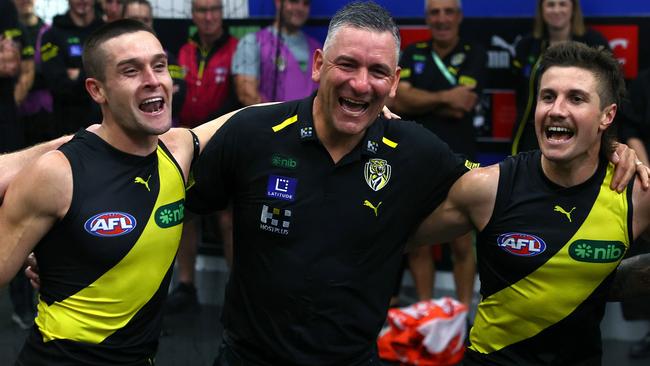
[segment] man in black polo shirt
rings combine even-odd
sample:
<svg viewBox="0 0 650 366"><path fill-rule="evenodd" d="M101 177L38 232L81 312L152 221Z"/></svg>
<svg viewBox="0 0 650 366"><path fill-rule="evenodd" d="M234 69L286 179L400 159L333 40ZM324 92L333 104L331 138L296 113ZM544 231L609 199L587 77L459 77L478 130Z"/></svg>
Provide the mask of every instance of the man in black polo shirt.
<svg viewBox="0 0 650 366"><path fill-rule="evenodd" d="M398 55L400 34L390 16L384 9L373 3L353 3L340 10L332 19L323 50L315 52L313 79L320 84L316 95L303 100L246 109L236 114L212 139L195 167L196 186L190 190L189 208L203 212L225 207L232 197L234 218L234 263L227 289L224 312L224 341L218 365L252 364L355 365L376 361L375 341L386 315L389 300L400 265L403 244L423 217L440 203L452 183L467 170L465 161L453 154L445 144L424 128L412 122L392 121L377 117L387 98L394 96L399 78Z"/></svg>

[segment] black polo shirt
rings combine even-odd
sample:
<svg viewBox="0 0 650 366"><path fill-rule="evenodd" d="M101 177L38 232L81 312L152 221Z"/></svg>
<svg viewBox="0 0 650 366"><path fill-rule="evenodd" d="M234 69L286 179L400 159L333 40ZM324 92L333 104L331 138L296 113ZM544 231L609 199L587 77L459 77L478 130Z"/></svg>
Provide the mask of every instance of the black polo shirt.
<svg viewBox="0 0 650 366"><path fill-rule="evenodd" d="M487 77L486 60L486 50L482 45L461 39L451 52L443 58L440 58L440 66L435 62L432 52L432 41L420 42L409 45L403 52L400 58L401 74L400 80L408 82L416 88L432 92L437 92L451 89L459 85L472 86L480 96ZM463 153L473 159L477 153L477 146L473 124L474 112L468 113L461 119L442 116L432 112L420 115L404 113L404 117L421 123L447 143L454 151ZM444 68L456 80L453 82L447 79L440 67Z"/></svg>
<svg viewBox="0 0 650 366"><path fill-rule="evenodd" d="M412 122L376 119L359 145L336 164L317 138L312 116L313 97L302 100L246 109L236 114L215 135L205 148L194 169L196 184L188 193L188 208L204 212L225 207L229 199L233 199L234 221L234 264L227 287L224 311L225 341L245 359L256 364L293 365L352 365L367 359L374 348L377 335L385 319L389 300L400 265L404 243L420 221L443 200L451 184L466 171L465 162L429 131Z"/></svg>

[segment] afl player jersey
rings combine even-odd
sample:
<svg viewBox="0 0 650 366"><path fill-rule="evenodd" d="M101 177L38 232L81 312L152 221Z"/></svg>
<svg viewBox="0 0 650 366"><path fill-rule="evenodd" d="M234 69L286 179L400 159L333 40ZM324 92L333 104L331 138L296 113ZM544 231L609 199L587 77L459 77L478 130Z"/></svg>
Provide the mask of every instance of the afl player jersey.
<svg viewBox="0 0 650 366"><path fill-rule="evenodd" d="M478 235L477 252L482 297L470 336L471 346L466 358L469 364L531 365L565 365L600 364L601 352L600 322L603 317L607 295L615 270L626 252L632 237L632 182L621 195L609 188L614 166L602 160L595 174L582 184L568 188L556 185L544 175L541 165L541 152L535 151L508 158L500 164L499 184L493 214L485 229Z"/></svg>
<svg viewBox="0 0 650 366"><path fill-rule="evenodd" d="M134 156L117 150L93 133L81 131L71 141L60 148L70 162L73 176L73 194L69 210L63 219L57 223L35 248L42 282L35 330L29 337L18 362L27 365L41 364L54 365L82 364L87 365L146 365L155 353L161 327L162 305L167 293L173 263L181 235L184 212L185 186L182 171L162 142L149 156Z"/></svg>

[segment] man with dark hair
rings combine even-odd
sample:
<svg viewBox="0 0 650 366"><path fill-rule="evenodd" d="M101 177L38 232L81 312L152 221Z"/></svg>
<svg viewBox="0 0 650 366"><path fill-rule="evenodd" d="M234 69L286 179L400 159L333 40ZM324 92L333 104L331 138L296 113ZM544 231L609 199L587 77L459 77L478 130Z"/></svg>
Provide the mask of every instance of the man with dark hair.
<svg viewBox="0 0 650 366"><path fill-rule="evenodd" d="M102 125L93 132L81 131L68 143L28 164L8 187L0 211L0 231L4 240L0 249L0 285L4 285L19 269L28 253L33 250L39 261L41 284L36 325L30 333L17 361L17 365L100 365L152 365L161 326L162 305L167 293L173 261L181 234L186 183L191 163L220 121L204 125L193 133L181 128L169 131L171 124L170 104L172 84L167 68L167 56L150 28L138 21L118 19L89 36L84 47L83 62L87 77L85 81L86 90L101 107L103 118Z"/></svg>
<svg viewBox="0 0 650 366"><path fill-rule="evenodd" d="M168 69L173 82L172 111L173 125L178 127L180 113L185 97L186 86L185 79L185 73L182 68L178 63L176 56L167 49L165 49L168 57ZM127 0L123 2L123 10L122 17L124 18L137 20L142 22L154 30L152 4L147 0Z"/></svg>
<svg viewBox="0 0 650 366"><path fill-rule="evenodd" d="M609 190L613 168L605 158L614 145L610 131L624 88L619 64L608 51L594 49L577 42L566 42L548 48L541 60L539 90L535 118L537 140L541 149L513 156L497 165L473 170L459 179L451 189L447 198L423 223L413 243L425 243L432 238L450 237L474 228L478 231L477 253L482 297L470 337L470 347L463 364L472 365L498 364L503 365L600 365L602 353L600 326L606 301L614 301L648 292L647 284L650 279L650 254L621 261L631 242L647 229L650 222L650 193L641 189L639 182L631 181L622 194Z"/></svg>

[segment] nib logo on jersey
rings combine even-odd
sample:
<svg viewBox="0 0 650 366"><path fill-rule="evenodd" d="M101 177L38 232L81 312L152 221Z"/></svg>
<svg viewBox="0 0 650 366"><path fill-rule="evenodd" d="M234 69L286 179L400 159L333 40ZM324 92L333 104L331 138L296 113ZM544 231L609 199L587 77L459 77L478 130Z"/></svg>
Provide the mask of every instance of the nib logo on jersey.
<svg viewBox="0 0 650 366"><path fill-rule="evenodd" d="M122 212L104 212L93 216L85 222L84 229L89 233L95 236L104 237L110 237L124 235L134 230L136 226L136 219L130 214Z"/></svg>
<svg viewBox="0 0 650 366"><path fill-rule="evenodd" d="M597 263L608 263L615 262L622 258L626 252L626 248L625 244L619 241L610 241L588 240L580 239L570 244L569 253L572 259L582 262Z"/></svg>
<svg viewBox="0 0 650 366"><path fill-rule="evenodd" d="M500 248L509 253L518 256L530 257L538 255L544 252L546 248L545 242L540 238L534 235L519 233L506 233L500 235L497 239L497 244Z"/></svg>
<svg viewBox="0 0 650 366"><path fill-rule="evenodd" d="M260 219L261 223L259 228L266 231L283 235L288 235L290 225L290 221L292 214L291 210L286 209L272 208L266 205L263 205L261 214Z"/></svg>

